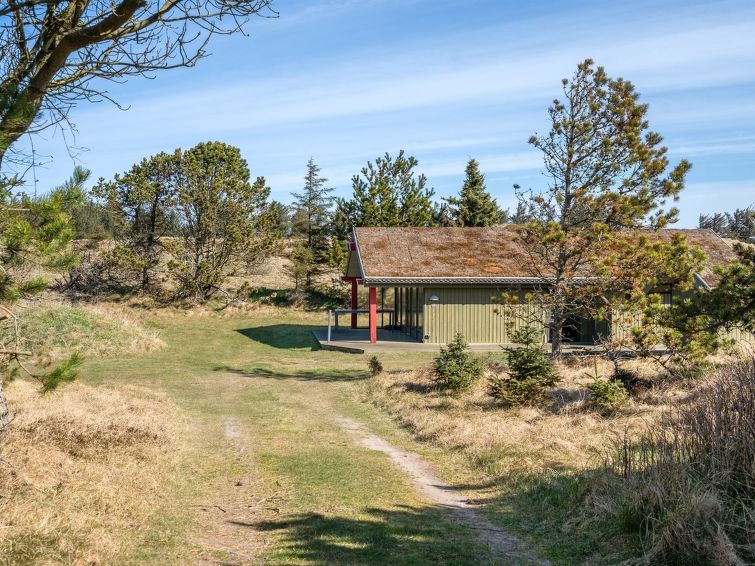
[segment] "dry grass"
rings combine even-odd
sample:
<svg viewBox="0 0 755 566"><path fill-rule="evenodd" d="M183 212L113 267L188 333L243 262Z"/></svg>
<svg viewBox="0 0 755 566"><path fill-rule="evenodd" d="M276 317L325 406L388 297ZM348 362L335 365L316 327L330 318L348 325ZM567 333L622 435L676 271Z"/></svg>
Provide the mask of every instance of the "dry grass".
<svg viewBox="0 0 755 566"><path fill-rule="evenodd" d="M27 347L34 351L44 352L44 356L54 359L64 357L75 351L86 357L90 357L149 352L161 349L165 345L156 332L148 328L135 316L134 312L113 304L73 304L50 300L46 300L32 304L20 311L22 333Z"/></svg>
<svg viewBox="0 0 755 566"><path fill-rule="evenodd" d="M755 358L722 366L708 376L690 399L679 406L676 413L660 420L637 440L618 443L612 466L624 479L624 490L610 490L606 497L621 516L642 534L648 561L652 563L679 563L704 562L714 564L752 563L755 558L755 407Z"/></svg>
<svg viewBox="0 0 755 566"><path fill-rule="evenodd" d="M471 486L475 500L492 504L491 510L547 545L553 559L565 563L614 563L632 557L654 563L736 563L736 554L753 557L752 545L743 544L741 533L752 527L752 494L731 496L733 480L724 489L697 470L715 469L717 482L723 474L723 456L706 459L711 450L704 449L673 452L670 465L657 467L663 474L640 472L625 480L609 468L615 447L627 438L629 455L641 454L633 442L653 434L665 422L679 422L687 410L688 419L671 433L693 430L696 423L709 437L726 428L726 437L716 438L735 470L746 469L751 486L752 470L741 461L751 462L753 425L744 426L740 413L737 427L720 425L723 416L736 413L735 408L752 420L752 389L719 380L718 389L711 389L708 381L664 382L654 365L636 360L622 364L636 379L631 404L608 419L588 410L586 386L597 376L611 376L612 366L605 359L567 358L558 368L562 380L550 393L550 401L539 407L504 408L489 397L484 381L456 396L436 390L429 370L383 373L369 381L369 399L392 415L418 439L442 449L440 463L459 483ZM721 376L734 366L732 356L719 355L711 374ZM695 469L677 463L696 454L701 464Z"/></svg>
<svg viewBox="0 0 755 566"><path fill-rule="evenodd" d="M689 394L684 389L656 388L646 392L627 409L608 419L584 410L585 385L591 382L596 366L599 375L610 375L610 367L607 362L593 358L575 360L558 368L563 380L550 392L551 402L548 407L525 407L504 409L487 394L486 379L459 396L451 396L435 390L429 371L383 373L372 382L370 396L372 401L390 413L420 439L461 454L473 467L480 469L489 477L538 474L553 469L581 469L594 466L596 460L603 457L606 444L619 431L641 431L658 415ZM637 362L632 369L639 374L650 374L650 368Z"/></svg>
<svg viewBox="0 0 755 566"><path fill-rule="evenodd" d="M176 442L177 414L174 404L136 389L114 389L73 384L51 395L40 396L36 387L25 381L16 381L8 386L7 393L14 412L14 421L0 448L0 556L6 564L50 564L54 563L99 564L113 563L125 547L138 541L164 493L166 476L177 460Z"/></svg>

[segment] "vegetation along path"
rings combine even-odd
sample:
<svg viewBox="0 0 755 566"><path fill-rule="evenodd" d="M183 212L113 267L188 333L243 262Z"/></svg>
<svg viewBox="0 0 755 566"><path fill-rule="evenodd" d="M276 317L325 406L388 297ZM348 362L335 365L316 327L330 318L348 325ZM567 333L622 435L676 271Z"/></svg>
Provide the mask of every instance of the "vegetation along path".
<svg viewBox="0 0 755 566"><path fill-rule="evenodd" d="M170 478L172 498L156 506L152 525L145 525L143 538L134 540L123 561L251 564L256 563L339 564L480 564L536 562L511 536L489 522L467 502L464 493L442 483L433 473L417 445L384 414L363 400L363 384L368 378L364 356L318 350L310 334L317 316L272 309L270 313L212 315L170 311L148 317L167 345L163 350L133 358L89 360L81 378L92 383L137 385L153 389L175 401L182 410L180 461ZM432 353L387 354L383 361L388 369L414 366Z"/></svg>

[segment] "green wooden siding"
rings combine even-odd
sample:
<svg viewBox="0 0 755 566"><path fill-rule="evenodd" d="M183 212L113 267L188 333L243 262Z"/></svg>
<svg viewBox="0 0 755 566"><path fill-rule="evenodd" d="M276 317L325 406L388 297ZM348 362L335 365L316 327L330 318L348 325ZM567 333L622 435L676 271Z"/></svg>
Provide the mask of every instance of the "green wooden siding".
<svg viewBox="0 0 755 566"><path fill-rule="evenodd" d="M546 320L540 307L523 303L526 289L509 287L505 290L519 297L520 304L504 309L493 299L501 296L504 289L493 287L437 286L424 288L408 287L391 288L392 292L386 293L385 307L394 306L396 310L396 321L398 330L420 341L444 344L450 342L458 331L471 343L486 344L511 344L513 332L534 320ZM630 328L641 323L640 315L633 313L622 316L615 312L607 320L578 319L580 339L574 343L584 344L596 343L610 336L623 338ZM733 331L727 335L735 340L755 344L755 336L739 331ZM672 299L669 293L662 297L664 303L669 304ZM684 293L674 293L673 300L684 298ZM429 299L435 295L440 300L434 305Z"/></svg>
<svg viewBox="0 0 755 566"><path fill-rule="evenodd" d="M642 318L640 314L636 313L627 313L621 314L614 312L611 318L611 335L616 338L621 340L628 338L632 327L637 327L642 326ZM755 335L739 329L734 329L723 334L724 337L734 340L736 342L755 344ZM675 303L691 296L691 290L681 291L676 290L673 293L667 292L661 294L662 305L668 306L673 302Z"/></svg>
<svg viewBox="0 0 755 566"><path fill-rule="evenodd" d="M521 316L511 316L503 312L499 305L492 298L501 296L502 290L494 287L426 287L424 291L424 327L425 341L432 343L448 343L458 331L471 343L483 343L498 344L511 343L511 333L525 324L528 318L543 319L538 307L525 304L516 305L512 308ZM524 291L508 289L507 292L516 292L523 303ZM434 295L439 299L436 305L431 305L430 297Z"/></svg>

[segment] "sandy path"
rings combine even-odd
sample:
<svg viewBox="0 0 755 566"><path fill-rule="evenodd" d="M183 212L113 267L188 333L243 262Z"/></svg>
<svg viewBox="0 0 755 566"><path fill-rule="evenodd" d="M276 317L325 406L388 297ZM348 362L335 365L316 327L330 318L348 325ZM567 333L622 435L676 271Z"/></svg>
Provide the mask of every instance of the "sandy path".
<svg viewBox="0 0 755 566"><path fill-rule="evenodd" d="M479 539L487 544L493 557L501 564L548 564L548 562L538 558L526 550L517 538L489 521L480 515L465 497L443 482L436 476L430 463L417 453L403 450L392 445L382 438L374 434L363 424L343 416L336 416L337 422L358 441L360 445L368 449L382 452L389 456L396 466L404 471L421 493L432 503L448 511L460 525L478 532Z"/></svg>

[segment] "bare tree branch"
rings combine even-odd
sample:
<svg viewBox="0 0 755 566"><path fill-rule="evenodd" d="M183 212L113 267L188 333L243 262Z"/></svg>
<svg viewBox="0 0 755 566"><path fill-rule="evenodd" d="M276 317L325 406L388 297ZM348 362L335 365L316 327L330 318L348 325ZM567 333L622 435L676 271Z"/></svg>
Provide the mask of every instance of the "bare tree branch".
<svg viewBox="0 0 755 566"><path fill-rule="evenodd" d="M244 28L252 16L277 17L271 0L33 0L10 0L0 6L0 167L10 147L25 133L65 125L71 108L81 101L113 100L102 87L102 80L120 82L131 76L151 76L158 71L194 65L206 55L205 47L213 35L245 33Z"/></svg>

